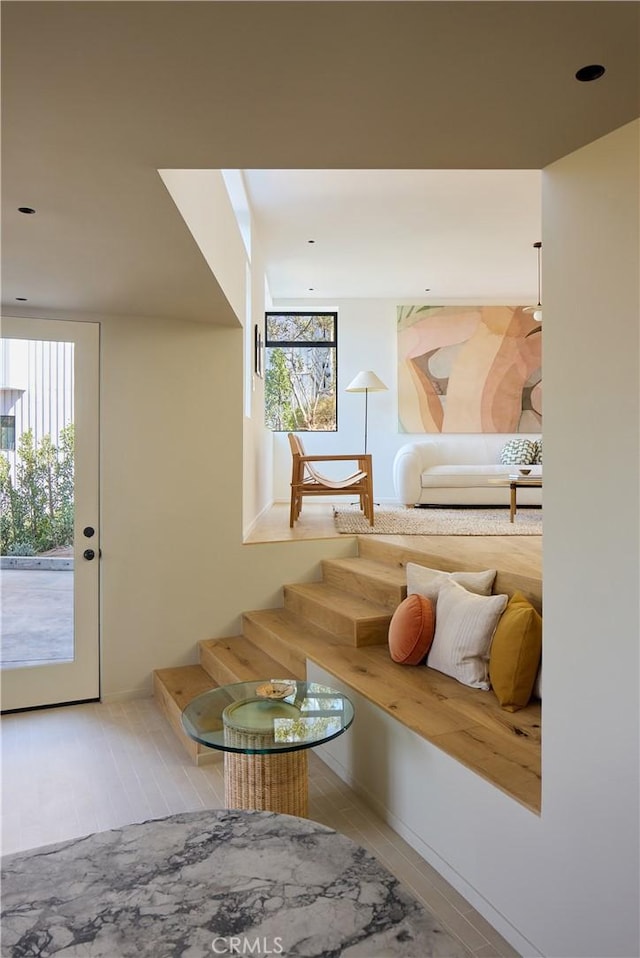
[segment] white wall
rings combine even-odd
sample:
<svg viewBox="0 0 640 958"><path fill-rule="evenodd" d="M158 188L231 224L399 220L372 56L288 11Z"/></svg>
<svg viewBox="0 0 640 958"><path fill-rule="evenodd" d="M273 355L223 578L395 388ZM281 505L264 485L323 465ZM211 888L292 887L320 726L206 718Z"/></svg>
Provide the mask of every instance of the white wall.
<svg viewBox="0 0 640 958"><path fill-rule="evenodd" d="M639 560L640 428L639 405L640 224L639 219L640 122L635 122L551 166L543 175L543 211L545 254L545 306L544 359L545 389L545 684L543 773L545 822L554 838L553 868L544 875L548 899L556 908L548 935L556 954L639 956L639 723ZM583 481L576 481L576 463L586 461L589 467Z"/></svg>
<svg viewBox="0 0 640 958"><path fill-rule="evenodd" d="M359 695L355 694L337 678L308 662L307 680L335 687L351 698L355 708L354 724L348 733L317 750L318 756L365 798L391 826L448 881L524 956L543 954L524 933L531 908L540 909L535 900L540 891L533 887L523 892L523 881L516 864L509 861L509 849L517 849L520 857L527 857L541 840L542 826L539 818L446 754ZM515 878L511 892L506 896L501 886L505 883L505 866L508 875ZM560 952L548 952L558 958Z"/></svg>
<svg viewBox="0 0 640 958"><path fill-rule="evenodd" d="M209 169L195 170L167 169L158 171L165 185L240 323L244 322L245 274L246 251L222 171Z"/></svg>
<svg viewBox="0 0 640 958"><path fill-rule="evenodd" d="M265 264L260 241L259 227L252 220L252 251L250 271L250 309L251 317L246 330L245 367L244 377L248 379L250 400L249 409L245 408L244 429L243 531L247 534L256 518L272 504L274 496L273 436L264 423L264 379L254 373L253 329L256 323L264 330L265 298Z"/></svg>
<svg viewBox="0 0 640 958"><path fill-rule="evenodd" d="M242 332L193 323L102 317L101 460L102 512L102 693L108 699L149 690L152 669L196 662L196 642L205 638L238 634L241 611L282 604L282 584L318 577L320 556L353 554L354 539L246 546L242 545Z"/></svg>
<svg viewBox="0 0 640 958"><path fill-rule="evenodd" d="M639 386L639 198L640 122L636 122L553 164L543 173L545 266L544 325L545 412L544 673L542 813L539 818L360 699L352 732L323 749L388 810L390 820L526 955L541 954L555 958L631 958L640 954L638 911L640 896L639 716L640 446Z"/></svg>

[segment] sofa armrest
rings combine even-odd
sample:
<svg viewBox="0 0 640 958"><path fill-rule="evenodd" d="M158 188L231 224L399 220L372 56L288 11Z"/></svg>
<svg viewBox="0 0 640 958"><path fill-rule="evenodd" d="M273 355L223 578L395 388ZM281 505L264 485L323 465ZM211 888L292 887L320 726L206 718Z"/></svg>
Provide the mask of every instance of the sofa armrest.
<svg viewBox="0 0 640 958"><path fill-rule="evenodd" d="M421 478L422 470L422 461L418 447L415 443L410 443L401 447L395 455L393 467L393 476L395 493L398 500L406 505L413 505L419 502L422 494Z"/></svg>

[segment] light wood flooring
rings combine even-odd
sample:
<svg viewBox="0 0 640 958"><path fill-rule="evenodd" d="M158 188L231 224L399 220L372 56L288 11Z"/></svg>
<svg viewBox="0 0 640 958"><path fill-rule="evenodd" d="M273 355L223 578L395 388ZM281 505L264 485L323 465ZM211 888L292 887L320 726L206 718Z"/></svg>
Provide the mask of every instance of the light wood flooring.
<svg viewBox="0 0 640 958"><path fill-rule="evenodd" d="M372 537L427 552L433 555L440 555L452 562L462 561L536 577L542 576L542 536L375 536ZM330 538L340 538L341 534L335 530L332 504L304 503L301 515L292 530L289 526L289 503L276 503L259 519L245 539L245 544Z"/></svg>
<svg viewBox="0 0 640 958"><path fill-rule="evenodd" d="M185 811L224 807L223 762L197 767L188 759L168 723L150 698L115 704L90 704L5 715L2 719L2 852L9 853L131 823ZM372 852L467 947L473 958L513 958L518 953L429 865L321 761L322 748L310 753L310 818L337 830Z"/></svg>

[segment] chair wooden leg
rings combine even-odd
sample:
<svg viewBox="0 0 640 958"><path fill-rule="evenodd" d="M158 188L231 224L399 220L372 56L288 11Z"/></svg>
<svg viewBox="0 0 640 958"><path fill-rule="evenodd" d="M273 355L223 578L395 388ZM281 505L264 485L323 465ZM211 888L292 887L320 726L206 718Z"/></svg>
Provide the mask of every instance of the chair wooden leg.
<svg viewBox="0 0 640 958"><path fill-rule="evenodd" d="M296 517L297 519L296 509L296 505L297 501L296 496L293 489L291 493L290 512L290 528L293 528Z"/></svg>
<svg viewBox="0 0 640 958"><path fill-rule="evenodd" d="M374 524L374 510L373 487L372 480L370 475L367 480L367 488L368 512L367 517L369 518L369 522L372 527Z"/></svg>

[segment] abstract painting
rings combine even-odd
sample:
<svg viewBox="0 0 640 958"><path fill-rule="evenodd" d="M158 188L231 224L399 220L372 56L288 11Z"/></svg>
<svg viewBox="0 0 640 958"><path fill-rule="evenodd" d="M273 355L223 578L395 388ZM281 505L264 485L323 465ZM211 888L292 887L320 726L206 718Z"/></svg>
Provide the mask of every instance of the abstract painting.
<svg viewBox="0 0 640 958"><path fill-rule="evenodd" d="M542 431L541 325L521 306L416 306L397 307L398 343L398 403L399 431L409 433L536 433Z"/></svg>

